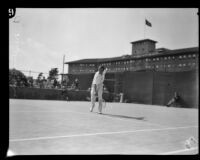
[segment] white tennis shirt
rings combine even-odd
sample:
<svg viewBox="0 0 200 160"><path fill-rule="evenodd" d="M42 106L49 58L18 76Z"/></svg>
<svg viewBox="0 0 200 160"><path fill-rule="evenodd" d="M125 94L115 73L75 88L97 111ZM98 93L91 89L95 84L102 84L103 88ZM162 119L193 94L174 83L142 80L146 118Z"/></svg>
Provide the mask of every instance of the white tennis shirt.
<svg viewBox="0 0 200 160"><path fill-rule="evenodd" d="M97 84L95 85L103 84L105 76L106 71L105 69L101 75L98 70L97 72L96 72L94 76L92 84Z"/></svg>

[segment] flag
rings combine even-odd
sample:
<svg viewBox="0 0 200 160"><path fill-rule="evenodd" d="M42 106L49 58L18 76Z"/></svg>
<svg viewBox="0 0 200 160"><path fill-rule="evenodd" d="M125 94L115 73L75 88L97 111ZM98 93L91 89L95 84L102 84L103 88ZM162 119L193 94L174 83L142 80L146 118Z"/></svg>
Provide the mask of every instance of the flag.
<svg viewBox="0 0 200 160"><path fill-rule="evenodd" d="M149 21L145 19L145 24L150 27L152 27L152 25Z"/></svg>

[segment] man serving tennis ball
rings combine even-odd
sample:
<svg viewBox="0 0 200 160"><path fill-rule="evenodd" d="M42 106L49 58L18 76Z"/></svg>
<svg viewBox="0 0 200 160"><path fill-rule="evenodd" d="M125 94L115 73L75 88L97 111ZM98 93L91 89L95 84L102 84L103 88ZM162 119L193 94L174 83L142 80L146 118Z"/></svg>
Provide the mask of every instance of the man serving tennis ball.
<svg viewBox="0 0 200 160"><path fill-rule="evenodd" d="M106 70L104 66L99 66L98 70L95 74L92 82L91 91L91 96L92 108L91 106L90 110L92 113L93 109L95 106L96 97L98 96L99 106L98 110L100 111L97 113L102 114L102 100L103 88L103 84L105 76L107 69L106 67Z"/></svg>

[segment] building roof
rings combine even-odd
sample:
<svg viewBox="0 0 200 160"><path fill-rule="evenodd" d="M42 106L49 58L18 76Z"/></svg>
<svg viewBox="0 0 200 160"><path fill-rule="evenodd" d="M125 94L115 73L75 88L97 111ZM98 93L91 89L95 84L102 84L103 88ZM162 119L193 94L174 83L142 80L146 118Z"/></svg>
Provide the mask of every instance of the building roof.
<svg viewBox="0 0 200 160"><path fill-rule="evenodd" d="M150 42L156 43L158 42L150 39L143 39L141 40L140 40L132 42L130 43L133 44L143 42L149 41Z"/></svg>
<svg viewBox="0 0 200 160"><path fill-rule="evenodd" d="M86 59L77 60L68 62L65 62L65 64L71 64L88 63L100 63L116 61L132 59L144 58L149 57L162 56L169 55L173 55L189 53L198 53L199 51L199 47L190 47L192 48L187 48L171 50L164 48L160 48L156 49L156 52L152 52L151 54L147 55L140 55L142 56L136 55L137 56L131 55L125 55L117 57L105 58Z"/></svg>
<svg viewBox="0 0 200 160"><path fill-rule="evenodd" d="M115 61L124 59L131 58L131 55L125 55L118 57L104 58L89 59L84 59L78 60L67 62L65 62L65 64L69 64L82 63L98 63Z"/></svg>

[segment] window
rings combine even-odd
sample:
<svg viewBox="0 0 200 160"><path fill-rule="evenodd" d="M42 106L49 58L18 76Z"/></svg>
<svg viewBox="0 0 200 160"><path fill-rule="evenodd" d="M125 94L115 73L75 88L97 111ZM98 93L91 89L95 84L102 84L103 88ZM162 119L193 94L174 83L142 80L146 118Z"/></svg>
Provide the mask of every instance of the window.
<svg viewBox="0 0 200 160"><path fill-rule="evenodd" d="M182 59L182 56L179 56L179 59Z"/></svg>
<svg viewBox="0 0 200 160"><path fill-rule="evenodd" d="M193 66L195 66L195 63L192 63Z"/></svg>
<svg viewBox="0 0 200 160"><path fill-rule="evenodd" d="M172 55L172 59L175 59L174 55L173 57Z"/></svg>
<svg viewBox="0 0 200 160"><path fill-rule="evenodd" d="M189 58L191 58L191 55L188 55Z"/></svg>
<svg viewBox="0 0 200 160"><path fill-rule="evenodd" d="M167 60L167 57L164 57L164 60Z"/></svg>
<svg viewBox="0 0 200 160"><path fill-rule="evenodd" d="M184 66L186 66L185 62L183 65Z"/></svg>
<svg viewBox="0 0 200 160"><path fill-rule="evenodd" d="M157 58L157 61L159 61L159 58Z"/></svg>
<svg viewBox="0 0 200 160"><path fill-rule="evenodd" d="M158 64L157 66L156 64L156 68L159 68Z"/></svg>
<svg viewBox="0 0 200 160"><path fill-rule="evenodd" d="M186 55L184 55L183 58L186 58Z"/></svg>
<svg viewBox="0 0 200 160"><path fill-rule="evenodd" d="M177 65L180 67L182 67L182 64Z"/></svg>
<svg viewBox="0 0 200 160"><path fill-rule="evenodd" d="M194 55L193 53L193 57L196 57L195 53Z"/></svg>
<svg viewBox="0 0 200 160"><path fill-rule="evenodd" d="M168 65L169 69L171 66L172 65Z"/></svg>
<svg viewBox="0 0 200 160"><path fill-rule="evenodd" d="M171 58L172 57L168 57L169 61Z"/></svg>

